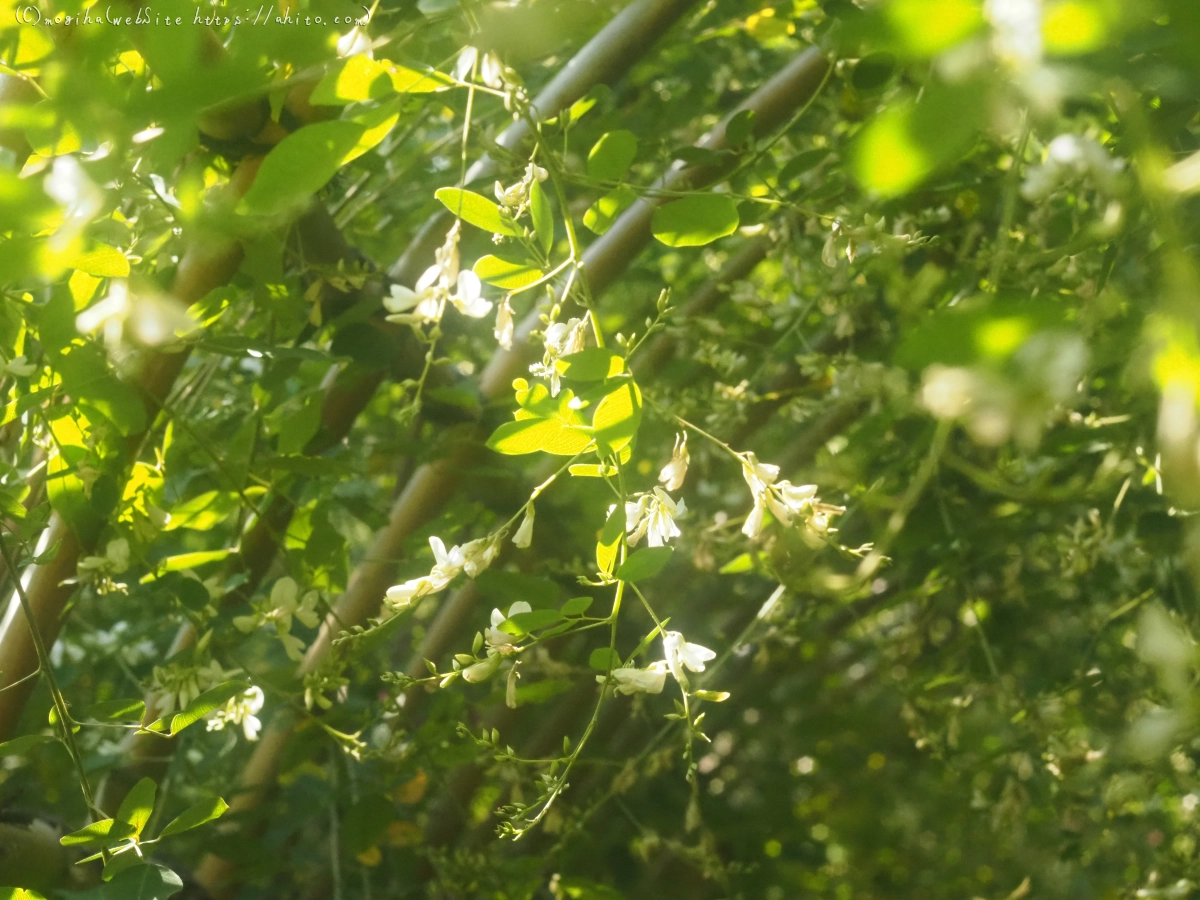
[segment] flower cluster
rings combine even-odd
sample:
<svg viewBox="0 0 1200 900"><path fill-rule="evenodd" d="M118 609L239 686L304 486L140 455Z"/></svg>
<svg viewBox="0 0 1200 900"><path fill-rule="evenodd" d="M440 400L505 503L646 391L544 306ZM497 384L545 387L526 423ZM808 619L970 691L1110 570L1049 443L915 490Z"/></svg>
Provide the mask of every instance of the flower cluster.
<svg viewBox="0 0 1200 900"><path fill-rule="evenodd" d="M461 233L461 223L456 221L447 234L444 244L435 252L435 263L424 272L413 289L392 284L389 296L384 298L384 304L389 313L388 320L404 324L419 325L440 322L447 302L452 303L461 314L474 318L481 318L490 312L493 303L482 298L482 285L478 276L468 270L461 271L458 244Z"/></svg>
<svg viewBox="0 0 1200 900"><path fill-rule="evenodd" d="M507 209L515 219L519 217L529 206L534 182L544 182L548 174L546 170L531 162L527 166L522 178L510 186L506 188L498 181L495 182L494 189L495 195L500 205Z"/></svg>
<svg viewBox="0 0 1200 900"><path fill-rule="evenodd" d="M531 365L529 371L537 377L547 378L550 382L552 396L557 396L561 386L560 375L555 363L559 358L582 351L585 347L586 321L579 318L573 318L564 323L556 322L548 326L544 335L544 357L541 363Z"/></svg>
<svg viewBox="0 0 1200 900"><path fill-rule="evenodd" d="M234 618L233 623L240 631L249 632L267 623L274 623L279 638L289 658L297 662L301 661L305 643L290 633L293 617L309 628L315 628L319 621L317 606L319 597L316 591L310 591L301 597L298 584L291 577L283 577L276 582L266 603L257 605L253 614Z"/></svg>
<svg viewBox="0 0 1200 900"><path fill-rule="evenodd" d="M662 547L673 537L677 537L681 534L674 520L683 518L688 511L683 499L675 501L660 487L655 487L652 491L634 495L634 500L625 504L627 543L632 548L646 535L650 547Z"/></svg>
<svg viewBox="0 0 1200 900"><path fill-rule="evenodd" d="M258 686L253 686L245 692L231 699L223 706L211 713L207 721L207 731L222 731L226 725L241 725L246 739L251 742L257 740L261 727L261 721L256 716L262 709L264 701L263 691Z"/></svg>
<svg viewBox="0 0 1200 900"><path fill-rule="evenodd" d="M108 542L103 556L86 556L77 563L77 580L82 584L93 583L98 593L107 593L111 591L125 591L125 585L113 582L112 578L128 570L130 563L130 544L125 538L118 538Z"/></svg>
<svg viewBox="0 0 1200 900"><path fill-rule="evenodd" d="M758 536L763 527L765 513L767 509L785 526L791 525L795 517L805 517L810 528L822 533L828 530L831 516L844 512L844 508L821 503L816 496L816 485L793 485L786 480L779 480L779 466L759 462L752 452L739 454L743 467L743 474L753 496L754 508L747 518L742 530L745 535L752 538Z"/></svg>
<svg viewBox="0 0 1200 900"><path fill-rule="evenodd" d="M488 568L499 552L499 535L490 535L460 546L456 545L447 550L443 541L437 536L430 537L429 542L435 558L435 564L430 573L389 588L386 594L386 602L395 611L406 609L414 600L444 590L461 571L473 579Z"/></svg>
<svg viewBox="0 0 1200 900"><path fill-rule="evenodd" d="M611 674L617 691L627 695L635 693L660 694L665 684L666 673L670 673L686 691L689 685L684 669L697 673L705 671L705 664L717 656L712 650L697 644L687 642L680 632L668 631L663 636L664 659L653 663L644 668L624 667L614 669ZM606 676L597 676L597 682L604 684Z"/></svg>
<svg viewBox="0 0 1200 900"><path fill-rule="evenodd" d="M240 669L224 670L216 660L210 660L206 666L183 666L176 663L154 667L151 679L150 690L159 697L153 713L163 718L185 708L202 693L230 679L239 673Z"/></svg>

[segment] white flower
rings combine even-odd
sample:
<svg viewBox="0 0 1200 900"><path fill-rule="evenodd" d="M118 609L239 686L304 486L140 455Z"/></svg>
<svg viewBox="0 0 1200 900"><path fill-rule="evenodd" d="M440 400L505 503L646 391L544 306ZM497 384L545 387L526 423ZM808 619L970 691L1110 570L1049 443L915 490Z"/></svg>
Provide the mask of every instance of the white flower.
<svg viewBox="0 0 1200 900"><path fill-rule="evenodd" d="M463 569L466 561L464 557L464 548L456 546L447 551L443 542L438 536L431 536L429 542L435 558L435 564L429 575L419 577L389 588L386 594L386 601L396 612L405 609L416 599L443 590Z"/></svg>
<svg viewBox="0 0 1200 900"><path fill-rule="evenodd" d="M248 632L264 624L273 623L279 638L289 658L297 662L301 660L305 645L300 638L290 633L293 617L309 628L315 628L319 622L317 606L319 597L316 591L310 591L301 597L298 583L290 577L283 577L276 581L267 602L256 607L255 614L235 617L232 623L241 631Z"/></svg>
<svg viewBox="0 0 1200 900"><path fill-rule="evenodd" d="M504 73L504 67L496 54L490 51L483 55L480 70L481 78L486 85L496 90L503 90L505 86Z"/></svg>
<svg viewBox="0 0 1200 900"><path fill-rule="evenodd" d="M76 157L65 155L56 158L49 174L43 182L44 191L64 209L64 220L50 241L51 249L58 251L64 250L104 206L104 195L85 174Z"/></svg>
<svg viewBox="0 0 1200 900"><path fill-rule="evenodd" d="M993 46L998 56L1015 69L1024 69L1034 66L1040 61L1042 52L1042 17L1041 0L988 0L985 6L985 12L993 27Z"/></svg>
<svg viewBox="0 0 1200 900"><path fill-rule="evenodd" d="M225 705L213 712L208 720L207 727L208 731L223 730L226 724L241 725L247 741L256 741L261 729L261 721L256 717L263 707L264 697L262 689L254 685L242 694L229 700Z"/></svg>
<svg viewBox="0 0 1200 900"><path fill-rule="evenodd" d="M518 614L532 611L530 604L524 601L517 601L511 605L506 616L498 609L493 609L490 619L491 625L485 632L485 638L490 646L499 649L513 646L513 636L498 629L506 620Z"/></svg>
<svg viewBox="0 0 1200 900"><path fill-rule="evenodd" d="M1063 134L1054 138L1047 147L1043 164L1030 168L1021 189L1021 194L1031 201L1042 200L1069 179L1088 176L1100 190L1111 191L1124 165L1123 160L1111 157L1106 149L1094 139L1076 134Z"/></svg>
<svg viewBox="0 0 1200 900"><path fill-rule="evenodd" d="M28 361L24 355L20 355L5 365L5 371L18 377L28 377L34 373L37 369L37 365Z"/></svg>
<svg viewBox="0 0 1200 900"><path fill-rule="evenodd" d="M636 546L643 536L647 536L649 547L661 547L673 537L677 537L681 534L674 520L683 518L687 512L686 505L682 499L675 501L661 488L657 487L653 491L639 495L636 502L627 502L625 506L627 538L628 546Z"/></svg>
<svg viewBox="0 0 1200 900"><path fill-rule="evenodd" d="M557 322L547 327L544 337L544 355L542 363L530 366L531 374L549 379L551 386L551 395L556 396L560 389L560 375L554 363L558 358L582 351L585 346L586 324L584 320L579 318L572 318L567 323Z"/></svg>
<svg viewBox="0 0 1200 900"><path fill-rule="evenodd" d="M663 635L663 645L665 657L665 663L677 681L685 685L687 681L684 668L694 672L704 672L705 663L715 658L715 652L698 644L688 643L680 632L668 631Z"/></svg>
<svg viewBox="0 0 1200 900"><path fill-rule="evenodd" d="M658 661L643 669L635 668L622 668L614 669L611 674L617 690L621 693L628 695L638 692L656 694L661 693L665 683L665 678L668 671L667 661ZM597 675L596 679L598 683L604 683L606 679L604 675Z"/></svg>
<svg viewBox="0 0 1200 900"><path fill-rule="evenodd" d="M478 58L478 49L472 46L468 46L463 49L456 63L455 70L455 76L458 80L462 81L470 74L474 67Z"/></svg>
<svg viewBox="0 0 1200 900"><path fill-rule="evenodd" d="M364 53L369 59L372 55L370 39L360 28L356 27L340 37L336 43L336 50L338 57L342 58Z"/></svg>
<svg viewBox="0 0 1200 900"><path fill-rule="evenodd" d="M487 569L495 558L499 551L499 542L490 536L470 542L462 546L463 569L469 577L473 579Z"/></svg>
<svg viewBox="0 0 1200 900"><path fill-rule="evenodd" d="M494 185L494 192L498 202L512 213L514 217L520 216L528 206L530 202L533 182L543 182L548 174L546 170L531 162L526 168L520 180L506 188L497 180Z"/></svg>
<svg viewBox="0 0 1200 900"><path fill-rule="evenodd" d="M498 306L494 330L494 334L500 347L506 350L511 350L514 333L514 316L509 297L505 296Z"/></svg>
<svg viewBox="0 0 1200 900"><path fill-rule="evenodd" d="M531 503L526 506L525 514L523 519L512 539L514 545L521 549L527 549L531 543L535 517L535 506Z"/></svg>
<svg viewBox="0 0 1200 900"><path fill-rule="evenodd" d="M489 655L485 659L462 670L462 676L468 683L478 683L486 680L496 673L502 660L502 656L494 651L489 651Z"/></svg>
<svg viewBox="0 0 1200 900"><path fill-rule="evenodd" d="M128 541L122 537L108 542L103 556L88 556L78 562L77 571L80 580L88 580L98 576L110 576L123 573L128 569L130 561L130 547Z"/></svg>
<svg viewBox="0 0 1200 900"><path fill-rule="evenodd" d="M754 507L743 526L743 533L752 538L757 536L763 527L765 510L769 508L774 516L785 526L791 525L794 517L811 513L816 497L816 485L794 485L785 480L778 480L779 469L775 465L760 463L752 452L742 453L743 475L752 493ZM840 511L841 508L831 507L828 509Z"/></svg>
<svg viewBox="0 0 1200 900"><path fill-rule="evenodd" d="M393 285L384 301L385 308L391 313L387 320L406 324L422 324L440 321L447 301L452 301L451 286L458 286L460 274L458 244L461 233L461 223L457 220L449 230L445 241L435 254L435 263L424 272L412 290L400 285Z"/></svg>
<svg viewBox="0 0 1200 900"><path fill-rule="evenodd" d="M449 298L458 311L464 315L474 318L481 318L489 313L493 306L492 302L482 299L482 285L478 276L473 271L461 271L458 276L456 285L457 289L456 293Z"/></svg>
<svg viewBox="0 0 1200 900"><path fill-rule="evenodd" d="M677 435L671 460L661 471L659 475L659 481L664 484L666 491L676 491L681 487L685 480L690 460L690 456L687 447L687 433L683 432Z"/></svg>
<svg viewBox="0 0 1200 900"><path fill-rule="evenodd" d="M158 716L167 716L176 710L185 708L202 693L232 678L239 673L240 669L224 670L216 660L210 660L206 666L196 667L182 667L174 663L152 669L151 690L159 696L155 709Z"/></svg>

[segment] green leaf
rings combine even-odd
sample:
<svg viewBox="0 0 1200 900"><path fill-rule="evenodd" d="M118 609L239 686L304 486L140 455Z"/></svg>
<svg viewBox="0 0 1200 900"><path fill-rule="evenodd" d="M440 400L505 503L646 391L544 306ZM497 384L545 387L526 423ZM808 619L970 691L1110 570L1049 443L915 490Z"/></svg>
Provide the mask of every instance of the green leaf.
<svg viewBox="0 0 1200 900"><path fill-rule="evenodd" d="M140 583L148 583L167 573L195 568L224 559L234 552L232 548L213 551L204 551L181 554L165 558L159 562L154 571L140 579Z"/></svg>
<svg viewBox="0 0 1200 900"><path fill-rule="evenodd" d="M54 736L40 734L30 734L21 736L0 744L0 757L19 755L24 755L32 748L39 745L56 741Z"/></svg>
<svg viewBox="0 0 1200 900"><path fill-rule="evenodd" d="M107 883L125 870L144 863L143 857L136 852L134 848L128 846L121 851L110 856L103 869L102 880Z"/></svg>
<svg viewBox="0 0 1200 900"><path fill-rule="evenodd" d="M47 900L44 896L31 889L16 887L0 887L0 900Z"/></svg>
<svg viewBox="0 0 1200 900"><path fill-rule="evenodd" d="M619 451L628 445L639 429L642 416L642 400L640 390L635 382L631 380L624 382L600 401L593 416L593 437L604 456Z"/></svg>
<svg viewBox="0 0 1200 900"><path fill-rule="evenodd" d="M82 713L83 717L102 722L134 722L141 721L145 713L145 705L143 701L138 699L117 699L94 704L86 708Z"/></svg>
<svg viewBox="0 0 1200 900"><path fill-rule="evenodd" d="M166 900L184 888L181 879L172 871L162 866L150 864L126 869L101 888L101 892L105 900Z"/></svg>
<svg viewBox="0 0 1200 900"><path fill-rule="evenodd" d="M624 211L636 201L637 195L635 191L627 185L621 185L595 202L584 214L583 223L589 230L598 235L604 234Z"/></svg>
<svg viewBox="0 0 1200 900"><path fill-rule="evenodd" d="M603 134L589 152L587 163L588 176L593 179L603 181L620 181L631 165L636 155L638 143L634 134L626 130L617 130Z"/></svg>
<svg viewBox="0 0 1200 900"><path fill-rule="evenodd" d="M0 513L7 517L17 519L23 519L26 515L26 510L23 504L14 497L6 490L0 490Z"/></svg>
<svg viewBox="0 0 1200 900"><path fill-rule="evenodd" d="M196 722L231 699L243 693L251 687L249 683L238 681L230 681L217 686L199 695L182 711L174 716L171 721L171 735L175 735Z"/></svg>
<svg viewBox="0 0 1200 900"><path fill-rule="evenodd" d="M116 843L127 838L135 833L133 826L126 823L118 822L111 818L92 823L77 831L60 838L60 844L64 846L85 846L100 847Z"/></svg>
<svg viewBox="0 0 1200 900"><path fill-rule="evenodd" d="M699 699L718 703L723 702L731 696L730 692L720 691L698 690L693 693Z"/></svg>
<svg viewBox="0 0 1200 900"><path fill-rule="evenodd" d="M346 59L323 77L311 94L309 101L311 105L344 105L349 103L381 98L393 92L393 83L385 61L376 61L363 54L357 54Z"/></svg>
<svg viewBox="0 0 1200 900"><path fill-rule="evenodd" d="M608 465L586 464L576 464L569 466L568 470L571 475L577 477L608 477L615 476L618 471L614 466Z"/></svg>
<svg viewBox="0 0 1200 900"><path fill-rule="evenodd" d="M236 492L223 492L214 490L203 493L170 509L170 518L162 530L171 531L182 528L198 530L209 530L233 514L239 506L240 498Z"/></svg>
<svg viewBox="0 0 1200 900"><path fill-rule="evenodd" d="M530 684L518 686L516 692L516 701L518 706L529 704L535 704L542 703L570 689L575 683L569 679L545 679Z"/></svg>
<svg viewBox="0 0 1200 900"><path fill-rule="evenodd" d="M607 647L600 647L592 651L589 657L589 666L593 669L603 672L607 672L621 666L621 658L616 652Z"/></svg>
<svg viewBox="0 0 1200 900"><path fill-rule="evenodd" d="M561 608L562 615L569 617L583 615L590 607L594 601L594 598L587 596L580 596L567 600Z"/></svg>
<svg viewBox="0 0 1200 900"><path fill-rule="evenodd" d="M754 124L756 115L753 109L745 109L735 114L728 123L725 130L725 141L731 148L739 148L753 140Z"/></svg>
<svg viewBox="0 0 1200 900"><path fill-rule="evenodd" d="M625 531L626 520L623 506L619 502L608 517L601 531L596 548L596 560L599 571L606 575L611 575L617 558L621 541Z"/></svg>
<svg viewBox="0 0 1200 900"><path fill-rule="evenodd" d="M359 145L368 130L367 126L359 122L337 120L317 123L300 128L283 139L265 157L251 186L238 206L238 213L253 215L277 215L306 204L333 176L344 162L362 152Z"/></svg>
<svg viewBox="0 0 1200 900"><path fill-rule="evenodd" d="M636 582L650 578L659 573L671 558L673 551L671 547L648 547L639 550L628 557L615 573L615 577L623 581Z"/></svg>
<svg viewBox="0 0 1200 900"><path fill-rule="evenodd" d="M99 243L91 251L70 253L59 259L60 264L96 277L113 277L120 278L127 277L130 272L130 265L127 258L119 249Z"/></svg>
<svg viewBox="0 0 1200 900"><path fill-rule="evenodd" d="M601 348L590 348L558 359L554 365L564 379L582 381L598 381L621 374L625 368L623 357L612 351Z"/></svg>
<svg viewBox="0 0 1200 900"><path fill-rule="evenodd" d="M781 185L786 185L800 176L814 168L830 155L832 151L826 147L800 152L787 162L779 172L778 180Z"/></svg>
<svg viewBox="0 0 1200 900"><path fill-rule="evenodd" d="M393 128L399 119L400 100L382 104L355 117L352 121L364 127L362 135L348 153L342 159L339 165L343 165L361 156L379 144Z"/></svg>
<svg viewBox="0 0 1200 900"><path fill-rule="evenodd" d="M399 93L428 93L440 91L455 86L454 80L441 73L432 70L424 72L417 71L398 64L391 64L388 69L394 90Z"/></svg>
<svg viewBox="0 0 1200 900"><path fill-rule="evenodd" d="M482 256L476 263L472 271L483 281L506 290L514 290L528 286L542 278L544 273L531 262L519 262L506 260L493 255Z"/></svg>
<svg viewBox="0 0 1200 900"><path fill-rule="evenodd" d="M168 824L162 831L159 837L163 838L190 830L220 817L230 808L223 799L218 797L196 803Z"/></svg>
<svg viewBox="0 0 1200 900"><path fill-rule="evenodd" d="M536 236L543 252L549 254L552 248L554 240L554 223L552 210L546 193L539 181L534 179L531 186L530 197L530 210Z"/></svg>
<svg viewBox="0 0 1200 900"><path fill-rule="evenodd" d="M522 635L554 625L562 620L563 614L557 610L551 609L541 609L517 614L508 619L501 625L501 629L511 634Z"/></svg>
<svg viewBox="0 0 1200 900"><path fill-rule="evenodd" d="M133 835L140 836L153 811L156 789L156 785L154 781L148 778L142 778L134 786L125 797L115 817L115 822L129 825L133 830Z"/></svg>
<svg viewBox="0 0 1200 900"><path fill-rule="evenodd" d="M520 236L522 232L518 225L498 205L479 194L455 188L442 188L435 192L435 196L451 213L464 221L490 233L511 236Z"/></svg>
<svg viewBox="0 0 1200 900"><path fill-rule="evenodd" d="M736 205L732 199L722 194L707 193L683 197L659 207L653 214L651 225L652 234L662 243L671 247L684 247L705 245L730 234L738 227L739 219Z"/></svg>

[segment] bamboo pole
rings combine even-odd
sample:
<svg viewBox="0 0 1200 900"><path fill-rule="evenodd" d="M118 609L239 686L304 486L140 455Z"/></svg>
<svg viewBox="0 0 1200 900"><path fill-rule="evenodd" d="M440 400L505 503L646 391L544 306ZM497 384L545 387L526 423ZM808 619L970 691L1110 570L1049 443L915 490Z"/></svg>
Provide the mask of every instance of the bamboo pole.
<svg viewBox="0 0 1200 900"><path fill-rule="evenodd" d="M383 531L377 536L363 574L356 573L330 615L325 619L300 668L301 675L318 669L329 656L334 636L379 610L387 586L380 570L386 565L394 573L394 564L381 563L376 548L399 548L416 527L432 518L439 508L429 501L438 497L449 498L457 488L453 474L468 452L460 443L451 459L424 465L414 475L409 489L397 502ZM654 190L631 205L605 234L586 250L582 264L593 296L598 296L617 278L649 242L652 212L666 200L655 191L678 191L713 180L721 171L710 168L676 165L655 183ZM700 140L698 146L713 150L725 147L725 127L731 118L744 110L754 110L755 135L769 135L813 97L827 74L828 62L815 46L801 53ZM271 740L260 741L239 780L241 790L232 805L235 812L246 812L259 804L275 782L281 750L292 727L291 717L285 714L267 730ZM535 310L522 321L513 350L498 350L480 377L480 393L488 400L499 399L530 362L532 349L524 339L540 321ZM197 870L197 879L216 899L226 896L233 883L236 868L226 860L209 855ZM393 273L406 261L402 257Z"/></svg>

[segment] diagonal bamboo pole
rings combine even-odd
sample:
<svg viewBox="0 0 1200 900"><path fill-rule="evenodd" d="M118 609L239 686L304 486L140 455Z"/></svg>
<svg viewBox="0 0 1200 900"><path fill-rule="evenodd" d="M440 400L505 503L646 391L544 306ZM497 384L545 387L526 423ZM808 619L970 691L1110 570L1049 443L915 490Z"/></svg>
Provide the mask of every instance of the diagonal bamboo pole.
<svg viewBox="0 0 1200 900"><path fill-rule="evenodd" d="M344 629L360 623L379 610L383 595L395 576L394 564L389 561L414 529L430 519L440 508L439 498L449 498L457 488L456 472L469 458L474 449L460 443L449 458L420 467L393 508L388 524L377 536L364 565L355 572L330 616L326 619L300 667L300 676L318 670L330 655L333 638ZM656 182L651 193L635 202L583 255L583 267L593 296L598 296L617 278L649 242L652 213L665 199L656 192L682 190L710 181L721 174L712 168L677 165ZM753 109L756 136L772 133L814 96L826 77L829 63L815 46L801 53L700 140L698 146L713 150L725 147L725 127L734 114ZM259 805L274 783L282 750L293 724L286 712L268 730L268 736L256 747L239 780L241 790L232 804L234 811L244 813ZM485 399L498 399L529 364L532 350L525 339L540 321L535 310L522 322L512 351L498 350L482 374L479 388ZM234 881L235 865L218 857L208 856L197 870L197 879L215 899L226 896Z"/></svg>

